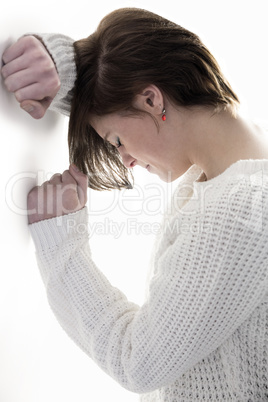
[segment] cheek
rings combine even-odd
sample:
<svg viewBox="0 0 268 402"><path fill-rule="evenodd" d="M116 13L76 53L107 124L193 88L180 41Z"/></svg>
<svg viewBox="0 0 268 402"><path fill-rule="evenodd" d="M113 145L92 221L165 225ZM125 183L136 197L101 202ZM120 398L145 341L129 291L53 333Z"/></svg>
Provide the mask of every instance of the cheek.
<svg viewBox="0 0 268 402"><path fill-rule="evenodd" d="M154 154L158 153L161 148L161 143L159 144L161 139L160 134L155 123L149 115L141 119L137 118L132 119L131 125L125 125L125 127L120 127L122 128L121 135L121 141L124 145L127 152L133 156L140 154Z"/></svg>

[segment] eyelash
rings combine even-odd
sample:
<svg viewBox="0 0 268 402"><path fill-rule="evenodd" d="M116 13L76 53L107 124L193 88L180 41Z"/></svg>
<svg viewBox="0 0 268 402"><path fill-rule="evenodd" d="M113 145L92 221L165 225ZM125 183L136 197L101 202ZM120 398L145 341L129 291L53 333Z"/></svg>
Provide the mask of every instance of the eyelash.
<svg viewBox="0 0 268 402"><path fill-rule="evenodd" d="M120 148L122 145L118 136L116 140L116 146L115 144L116 148Z"/></svg>

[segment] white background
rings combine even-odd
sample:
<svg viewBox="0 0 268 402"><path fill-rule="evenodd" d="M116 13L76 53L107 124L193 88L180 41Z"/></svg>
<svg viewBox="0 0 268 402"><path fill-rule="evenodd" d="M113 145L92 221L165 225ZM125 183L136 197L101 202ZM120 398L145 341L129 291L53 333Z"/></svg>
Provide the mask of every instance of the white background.
<svg viewBox="0 0 268 402"><path fill-rule="evenodd" d="M54 172L61 172L68 167L67 130L68 119L50 112L41 121L35 121L20 109L13 96L6 92L1 81L0 88L1 181L1 222L0 307L0 402L33 402L138 401L138 396L123 389L103 373L62 331L48 306L45 293L36 264L25 213L27 191L36 183L44 181ZM114 1L100 0L96 2L77 0L73 3L50 0L44 2L12 0L1 6L0 21L0 52L26 32L60 32L77 39L89 35L103 16L114 9L127 6L145 8L160 14L197 33L216 57L228 79L242 101L243 110L256 120L267 120L268 67L267 54L267 41L268 35L266 1L225 0L224 2L192 0L185 1L171 0ZM163 212L163 204L170 190L155 177L136 169L136 189L127 193L89 193L92 235L91 244L96 261L114 285L120 287L133 302L142 303L147 269L153 239ZM123 230L118 236L116 230Z"/></svg>

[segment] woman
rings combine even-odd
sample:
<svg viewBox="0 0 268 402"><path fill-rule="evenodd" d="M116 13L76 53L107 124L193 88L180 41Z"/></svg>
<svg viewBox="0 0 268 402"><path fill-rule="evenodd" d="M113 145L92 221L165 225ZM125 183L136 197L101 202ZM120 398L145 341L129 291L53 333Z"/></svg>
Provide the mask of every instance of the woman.
<svg viewBox="0 0 268 402"><path fill-rule="evenodd" d="M3 74L9 91L14 91L18 100L35 118L42 115L53 98L52 108L65 113L70 112L69 141L71 164L70 169L29 192L28 203L30 228L36 247L39 266L47 289L49 301L61 325L80 347L106 372L126 388L141 395L142 401L263 401L268 398L267 333L268 316L267 271L268 211L268 149L267 134L240 116L237 110L238 99L213 57L196 35L154 14L139 9L122 9L109 14L89 38L74 43L77 76L74 65L72 40L62 36L42 35L42 39L56 64L61 82L61 90L54 67L43 46L35 38L24 38L5 52ZM140 306L130 303L122 293L111 285L94 264L88 244L86 197L86 185L98 189L130 187L128 169L140 165L166 181L180 180L156 243L153 258L153 270L146 301ZM26 72L34 63L30 56L31 48L40 50L34 77ZM46 89L42 80L46 74L54 85ZM61 216L61 226L57 224L56 216Z"/></svg>

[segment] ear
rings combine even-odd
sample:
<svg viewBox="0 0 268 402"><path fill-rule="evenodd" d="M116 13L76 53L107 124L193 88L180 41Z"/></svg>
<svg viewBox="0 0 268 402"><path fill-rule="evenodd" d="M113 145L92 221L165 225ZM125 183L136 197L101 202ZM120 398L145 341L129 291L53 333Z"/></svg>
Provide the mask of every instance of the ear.
<svg viewBox="0 0 268 402"><path fill-rule="evenodd" d="M135 106L142 110L146 111L156 116L161 115L164 107L164 98L161 91L160 90L157 86L153 85L149 85L144 89L142 93L136 96L135 102Z"/></svg>

